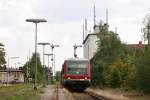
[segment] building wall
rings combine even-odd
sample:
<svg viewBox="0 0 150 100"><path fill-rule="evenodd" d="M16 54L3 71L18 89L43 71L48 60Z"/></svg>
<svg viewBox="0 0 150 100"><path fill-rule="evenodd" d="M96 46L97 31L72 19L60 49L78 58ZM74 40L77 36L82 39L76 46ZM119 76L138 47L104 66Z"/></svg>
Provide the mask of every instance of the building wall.
<svg viewBox="0 0 150 100"><path fill-rule="evenodd" d="M84 56L83 54L84 58L89 59L91 59L95 54L97 50L97 44L98 38L96 34L92 35L94 34L90 35L90 33L86 40L84 44L82 45L84 45L83 48Z"/></svg>
<svg viewBox="0 0 150 100"><path fill-rule="evenodd" d="M7 82L8 79L7 74L8 76L7 72L0 72L0 82Z"/></svg>
<svg viewBox="0 0 150 100"><path fill-rule="evenodd" d="M5 71L4 72L0 72L0 81L3 83L10 83L14 81L19 82L24 82L24 74L22 72L8 71L10 72Z"/></svg>

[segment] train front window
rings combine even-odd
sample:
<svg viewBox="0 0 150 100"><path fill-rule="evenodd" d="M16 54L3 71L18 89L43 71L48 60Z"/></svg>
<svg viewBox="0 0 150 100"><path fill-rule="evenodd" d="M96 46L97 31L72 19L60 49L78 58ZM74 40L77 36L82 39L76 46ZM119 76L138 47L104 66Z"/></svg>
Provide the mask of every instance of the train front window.
<svg viewBox="0 0 150 100"><path fill-rule="evenodd" d="M87 75L88 67L88 62L86 61L71 61L67 63L67 74L70 75Z"/></svg>

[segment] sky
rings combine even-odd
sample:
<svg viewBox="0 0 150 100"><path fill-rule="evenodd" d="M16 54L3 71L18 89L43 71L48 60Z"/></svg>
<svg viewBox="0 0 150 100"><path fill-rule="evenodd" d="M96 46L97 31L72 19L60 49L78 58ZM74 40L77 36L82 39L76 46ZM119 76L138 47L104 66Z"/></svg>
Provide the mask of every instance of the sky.
<svg viewBox="0 0 150 100"><path fill-rule="evenodd" d="M149 6L150 2L149 0L0 0L0 42L5 45L6 53L6 59L13 57L20 57L17 59L9 59L10 66L15 66L15 63L18 62L24 64L29 56L30 54L30 58L33 52L34 52L35 26L33 23L27 23L25 20L28 18L43 18L47 20L47 23L38 23L38 42L48 42L54 44L58 44L61 46L53 50L56 56L56 70L61 70L62 65L63 61L67 58L73 57L73 44L82 44L82 26L86 17L88 21L88 30L92 32L93 30L93 2L95 2L96 10L96 23L99 23L102 19L105 23L106 17L106 8L108 8L108 17L109 29L115 31L115 27L117 27L117 32L124 43L137 43L142 40L142 34L141 29L143 26L143 20L146 14L150 12ZM78 48L77 51L78 57L83 57L83 48ZM50 46L46 46L45 53L51 53ZM41 55L42 51L42 46L38 46L38 51ZM16 67L22 65L16 64ZM47 59L45 56L46 62L47 65Z"/></svg>

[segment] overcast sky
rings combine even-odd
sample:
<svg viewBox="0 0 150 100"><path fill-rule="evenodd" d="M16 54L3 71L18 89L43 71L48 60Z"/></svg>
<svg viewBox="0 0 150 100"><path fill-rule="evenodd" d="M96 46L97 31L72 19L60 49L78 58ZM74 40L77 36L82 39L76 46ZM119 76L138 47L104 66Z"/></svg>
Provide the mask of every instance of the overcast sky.
<svg viewBox="0 0 150 100"><path fill-rule="evenodd" d="M49 42L55 44L59 44L61 47L54 49L56 56L56 70L60 70L64 59L66 58L73 57L73 46L76 42L76 44L82 44L82 24L84 23L84 19L87 18L88 20L88 25L89 31L93 26L93 1L97 2L96 3L96 21L98 24L101 20L105 20L105 11L107 7L109 11L109 21L110 29L114 31L117 26L118 33L122 41L126 43L138 43L141 39L142 32L141 34L142 21L144 17L149 12L149 8L150 0L0 0L0 42L4 44L6 49L7 57L5 58L17 56L20 58L15 60L10 60L11 66L14 66L14 63L17 62L25 63L30 50L30 56L34 50L34 36L35 36L34 32L35 26L33 23L29 23L25 22L25 19L30 18L44 18L49 22L43 23L38 24L38 42ZM77 51L79 57L83 57L83 51L81 47ZM42 47L38 45L38 52L42 53ZM46 53L50 53L50 48L48 45L46 48Z"/></svg>

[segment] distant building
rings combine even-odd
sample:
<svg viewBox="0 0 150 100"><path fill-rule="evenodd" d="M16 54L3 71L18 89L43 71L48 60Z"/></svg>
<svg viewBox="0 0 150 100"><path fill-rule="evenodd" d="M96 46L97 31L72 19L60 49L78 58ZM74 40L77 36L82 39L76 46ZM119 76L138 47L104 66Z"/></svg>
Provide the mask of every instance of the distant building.
<svg viewBox="0 0 150 100"><path fill-rule="evenodd" d="M97 33L99 33L99 25L95 25L94 29L94 33L88 34L83 41L83 54L84 58L91 60L94 56L96 52L98 47L97 48L98 40Z"/></svg>
<svg viewBox="0 0 150 100"><path fill-rule="evenodd" d="M0 70L0 83L23 83L24 81L24 72L23 74L22 70L14 69L7 69L5 70Z"/></svg>
<svg viewBox="0 0 150 100"><path fill-rule="evenodd" d="M130 44L126 45L130 48L128 49L139 49L143 50L145 48L146 44L142 44L142 41L139 41L139 44Z"/></svg>
<svg viewBox="0 0 150 100"><path fill-rule="evenodd" d="M134 51L135 54L138 50L139 51L142 52L140 53L144 52L145 48L147 45L148 44L142 44L142 40L141 42L140 40L138 44L127 44L128 49Z"/></svg>

